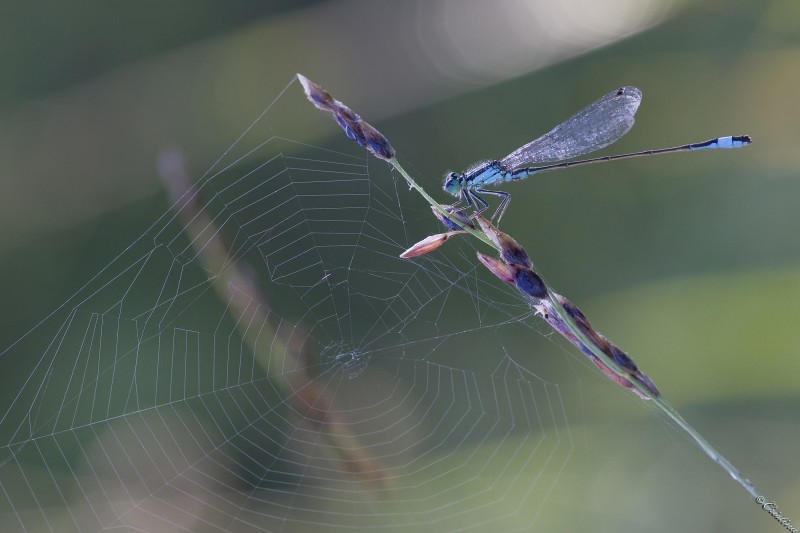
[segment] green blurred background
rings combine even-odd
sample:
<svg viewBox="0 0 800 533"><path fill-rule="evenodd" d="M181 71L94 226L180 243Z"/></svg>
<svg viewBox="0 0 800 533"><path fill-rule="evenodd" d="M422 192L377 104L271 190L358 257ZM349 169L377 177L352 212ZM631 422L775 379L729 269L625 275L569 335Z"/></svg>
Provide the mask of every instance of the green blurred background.
<svg viewBox="0 0 800 533"><path fill-rule="evenodd" d="M800 296L800 225L797 132L800 115L800 4L795 1L581 2L292 2L4 3L0 10L3 84L0 88L0 283L3 296L0 347L9 346L67 298L149 226L169 205L154 169L159 151L167 146L181 146L195 170L207 167L299 71L326 87L390 137L402 160L434 193L445 170L460 170L482 158L499 158L618 85L636 85L645 93L635 127L613 152L670 146L730 134L750 134L755 144L745 149L647 158L554 173L507 187L514 197L502 226L527 248L540 272L557 290L578 304L602 332L626 349L680 411L796 522L800 520L800 465L796 454L800 431L800 358L795 340ZM541 530L660 531L778 531L779 526L703 455L628 396L607 392L611 385L596 379L581 386L584 418L576 421L577 450L536 522ZM327 142L309 124L298 123L292 137L312 143ZM11 368L3 368L4 381L25 380ZM615 452L618 442L635 443L635 451Z"/></svg>

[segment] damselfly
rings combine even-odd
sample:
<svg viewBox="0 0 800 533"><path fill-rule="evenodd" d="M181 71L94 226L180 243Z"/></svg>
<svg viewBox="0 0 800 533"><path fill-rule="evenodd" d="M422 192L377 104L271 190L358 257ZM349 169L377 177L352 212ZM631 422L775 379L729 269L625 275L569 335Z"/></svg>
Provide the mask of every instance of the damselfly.
<svg viewBox="0 0 800 533"><path fill-rule="evenodd" d="M509 181L522 180L536 173L567 167L627 158L682 151L721 148L736 148L752 143L747 135L720 137L697 143L575 161L564 161L581 155L593 152L612 144L628 132L634 123L634 116L641 102L642 92L634 87L621 87L587 106L545 134L519 148L502 159L478 163L462 173L450 172L445 177L443 190L454 196L459 197L469 206L475 206L480 212L488 207L488 203L480 194L498 195L503 199L492 217L498 224L511 200L508 192L485 188ZM527 166L544 163L553 163L540 166Z"/></svg>

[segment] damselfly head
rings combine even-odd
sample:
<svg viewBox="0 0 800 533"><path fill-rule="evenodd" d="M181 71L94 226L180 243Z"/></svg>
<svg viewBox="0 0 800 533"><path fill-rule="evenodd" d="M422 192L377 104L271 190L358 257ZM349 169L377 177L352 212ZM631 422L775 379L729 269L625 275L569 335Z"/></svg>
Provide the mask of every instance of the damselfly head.
<svg viewBox="0 0 800 533"><path fill-rule="evenodd" d="M443 187L444 191L454 196L458 197L462 188L462 176L455 172L450 172L445 175L444 183Z"/></svg>

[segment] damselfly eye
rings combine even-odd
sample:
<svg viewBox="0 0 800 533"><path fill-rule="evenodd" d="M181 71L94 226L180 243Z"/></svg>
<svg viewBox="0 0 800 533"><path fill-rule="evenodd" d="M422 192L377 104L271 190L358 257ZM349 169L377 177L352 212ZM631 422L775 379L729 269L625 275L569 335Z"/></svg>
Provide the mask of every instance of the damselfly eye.
<svg viewBox="0 0 800 533"><path fill-rule="evenodd" d="M459 174L455 172L449 172L445 177L443 189L447 192L453 195L457 195L459 190L461 189L461 178Z"/></svg>

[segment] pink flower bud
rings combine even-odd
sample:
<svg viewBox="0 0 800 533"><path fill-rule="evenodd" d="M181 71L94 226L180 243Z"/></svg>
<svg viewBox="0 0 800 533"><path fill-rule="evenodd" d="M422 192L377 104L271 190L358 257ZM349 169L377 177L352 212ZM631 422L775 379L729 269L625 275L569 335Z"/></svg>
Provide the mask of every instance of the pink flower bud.
<svg viewBox="0 0 800 533"><path fill-rule="evenodd" d="M458 232L450 232L446 233L442 233L429 236L415 244L400 255L400 258L410 258L426 254L436 249L446 242L450 237L450 236Z"/></svg>
<svg viewBox="0 0 800 533"><path fill-rule="evenodd" d="M478 252L477 255L478 260L492 272L497 277L503 281L514 284L514 274L510 268L503 262L490 256Z"/></svg>

